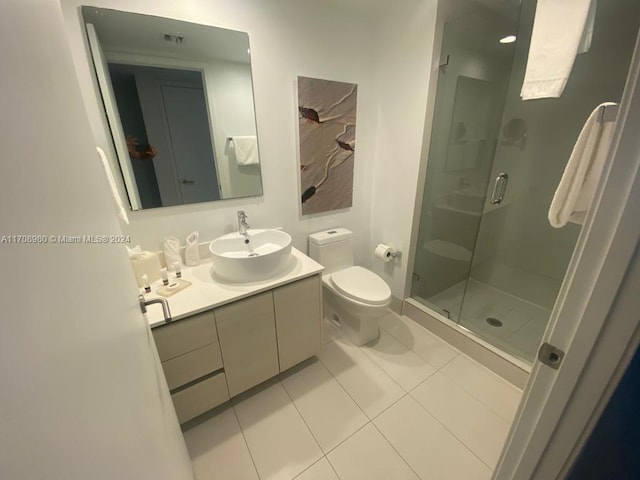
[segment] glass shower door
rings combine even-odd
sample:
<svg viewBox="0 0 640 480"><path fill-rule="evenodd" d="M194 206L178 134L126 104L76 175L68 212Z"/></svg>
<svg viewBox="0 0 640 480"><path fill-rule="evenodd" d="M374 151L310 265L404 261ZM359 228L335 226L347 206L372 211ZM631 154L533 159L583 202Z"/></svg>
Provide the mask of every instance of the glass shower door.
<svg viewBox="0 0 640 480"><path fill-rule="evenodd" d="M480 224L467 286L459 318L460 325L472 331L506 352L529 361L533 360L545 329L580 232L581 225L571 223L560 229L551 227L548 220L548 211L554 194L584 121L599 104L607 101L620 102L637 33L640 6L621 0L598 2L591 46L577 57L568 83L560 98L526 101L521 100L520 91L523 83L536 2L525 0L522 7L512 68L492 169L487 201ZM494 192L500 193L506 183L506 189L502 202L495 198ZM504 173L508 174L508 180L499 176Z"/></svg>
<svg viewBox="0 0 640 480"><path fill-rule="evenodd" d="M560 98L522 101L520 93L524 77L536 4L536 0L523 0L519 12L489 8L487 4L468 0L468 10L445 24L442 58L447 60L440 71L425 190L420 223L412 292L414 298L502 350L527 361L533 360L573 252L581 226L573 223L559 229L550 227L547 217L549 206L584 121L599 104L609 101L620 102L637 33L640 3L617 0L598 2L590 48L577 56L568 84ZM501 44L499 40L510 33L518 36L515 44Z"/></svg>
<svg viewBox="0 0 640 480"><path fill-rule="evenodd" d="M470 1L469 9L445 25L441 58L445 60L440 68L426 182L422 208L412 288L412 297L450 319L459 321L483 213L500 125L513 55L513 46L498 44L495 40L495 31L513 31L516 23Z"/></svg>

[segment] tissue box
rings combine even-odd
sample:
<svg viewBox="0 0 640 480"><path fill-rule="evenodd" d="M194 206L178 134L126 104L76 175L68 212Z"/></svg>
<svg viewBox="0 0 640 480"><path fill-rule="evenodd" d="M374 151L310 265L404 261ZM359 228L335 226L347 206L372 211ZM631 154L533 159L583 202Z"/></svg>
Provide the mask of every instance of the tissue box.
<svg viewBox="0 0 640 480"><path fill-rule="evenodd" d="M157 253L149 251L141 251L136 257L130 259L139 288L143 288L142 275L146 274L150 283L151 283L161 278L160 270L161 266L159 258Z"/></svg>

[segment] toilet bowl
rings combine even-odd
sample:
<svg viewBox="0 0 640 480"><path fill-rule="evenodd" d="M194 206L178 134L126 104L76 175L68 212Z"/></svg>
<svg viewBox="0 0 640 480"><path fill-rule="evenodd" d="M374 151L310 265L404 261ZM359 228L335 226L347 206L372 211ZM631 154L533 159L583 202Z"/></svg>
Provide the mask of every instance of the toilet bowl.
<svg viewBox="0 0 640 480"><path fill-rule="evenodd" d="M323 284L323 304L325 317L336 324L346 338L357 345L362 345L377 339L379 335L379 320L386 312L391 300L391 292L385 281L374 273L362 267L353 265L352 232L342 227L309 235L309 252L311 257L325 267L322 280Z"/></svg>

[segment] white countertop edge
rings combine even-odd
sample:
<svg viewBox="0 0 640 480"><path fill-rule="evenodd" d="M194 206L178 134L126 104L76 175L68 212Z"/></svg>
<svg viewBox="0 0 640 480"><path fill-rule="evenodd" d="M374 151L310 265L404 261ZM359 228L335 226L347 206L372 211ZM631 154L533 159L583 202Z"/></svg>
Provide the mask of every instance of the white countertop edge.
<svg viewBox="0 0 640 480"><path fill-rule="evenodd" d="M199 266L182 268L182 279L189 281L192 285L167 298L172 317L172 322L275 288L322 272L325 268L295 248L292 248L292 263L290 268L284 273L274 278L265 281L248 284L229 284L216 281L211 276L212 263L210 259L205 260ZM155 304L147 307L147 312L145 316L151 328L166 325L160 304ZM164 298L154 292L163 285L160 280L151 284L152 292L147 294L141 289L146 299L157 298ZM169 271L170 278L174 278L175 274Z"/></svg>

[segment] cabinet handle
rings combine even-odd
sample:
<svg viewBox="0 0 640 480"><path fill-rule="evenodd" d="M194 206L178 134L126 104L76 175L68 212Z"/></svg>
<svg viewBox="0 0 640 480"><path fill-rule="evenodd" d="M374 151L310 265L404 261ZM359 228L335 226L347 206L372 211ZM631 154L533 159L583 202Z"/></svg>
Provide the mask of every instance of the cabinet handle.
<svg viewBox="0 0 640 480"><path fill-rule="evenodd" d="M195 181L193 180L184 179L183 178L182 183L186 185L190 185L195 184Z"/></svg>

